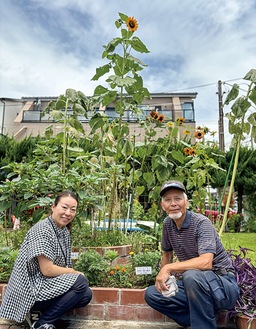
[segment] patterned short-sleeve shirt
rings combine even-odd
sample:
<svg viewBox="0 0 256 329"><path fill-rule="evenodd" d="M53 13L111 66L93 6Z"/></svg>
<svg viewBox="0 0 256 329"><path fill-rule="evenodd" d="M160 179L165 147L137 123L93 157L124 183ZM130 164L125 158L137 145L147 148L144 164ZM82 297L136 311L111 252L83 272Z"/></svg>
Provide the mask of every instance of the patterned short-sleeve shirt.
<svg viewBox="0 0 256 329"><path fill-rule="evenodd" d="M20 322L24 321L26 315L36 301L41 301L51 299L68 291L74 284L79 274L65 274L54 277L46 277L42 274L37 260L37 256L43 255L53 261L54 264L63 267L71 267L71 244L69 230L65 227L59 229L51 217L37 223L28 231L22 244L8 283L7 289L0 308L0 317L13 320Z"/></svg>
<svg viewBox="0 0 256 329"><path fill-rule="evenodd" d="M162 251L174 251L179 261L185 261L205 253L213 253L214 255L213 259L212 270L218 270L225 269L228 271L234 272L231 259L227 254L211 221L205 216L187 210L185 219L180 229L178 229L174 221L169 216L165 218L163 226L162 243Z"/></svg>

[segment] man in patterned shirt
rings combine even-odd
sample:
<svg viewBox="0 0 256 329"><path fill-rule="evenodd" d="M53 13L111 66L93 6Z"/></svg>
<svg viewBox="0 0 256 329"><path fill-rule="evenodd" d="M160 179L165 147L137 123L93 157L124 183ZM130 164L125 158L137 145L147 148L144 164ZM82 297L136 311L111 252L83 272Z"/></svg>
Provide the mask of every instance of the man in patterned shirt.
<svg viewBox="0 0 256 329"><path fill-rule="evenodd" d="M13 320L17 322L23 322L31 309L38 311L42 313L38 321L33 323L32 328L41 329L55 329L54 322L71 309L82 307L88 304L93 296L87 279L83 273L76 271L72 268L71 255L71 246L70 235L68 227L75 216L78 204L76 195L70 191L64 191L58 195L52 207L52 214L47 218L37 223L28 231L21 247L10 278L6 292L4 296L0 310L0 316L4 318Z"/></svg>
<svg viewBox="0 0 256 329"><path fill-rule="evenodd" d="M228 256L210 220L205 216L187 210L188 206L188 201L184 185L178 181L173 180L167 182L161 187L160 196L162 197L161 202L161 206L168 216L164 219L162 235L162 248L163 252L160 272L157 276L155 285L147 288L145 295L146 302L153 308L171 318L180 325L185 327L190 326L194 329L216 329L216 324L215 315L219 310L232 308L239 295L239 289L236 281L235 274L231 259ZM170 288L167 281L172 274L182 274L182 278L177 283L176 289L168 296L167 292ZM174 254L177 257L177 261L173 262Z"/></svg>

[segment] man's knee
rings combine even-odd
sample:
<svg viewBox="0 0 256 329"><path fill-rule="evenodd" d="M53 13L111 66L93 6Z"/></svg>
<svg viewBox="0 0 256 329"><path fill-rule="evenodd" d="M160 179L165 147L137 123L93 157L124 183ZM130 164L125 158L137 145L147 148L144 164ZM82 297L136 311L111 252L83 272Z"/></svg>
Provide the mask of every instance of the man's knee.
<svg viewBox="0 0 256 329"><path fill-rule="evenodd" d="M182 278L184 287L186 291L186 292L194 290L201 290L200 287L204 287L205 286L205 282L207 281L205 277L205 271L195 270L189 270L185 272L184 271Z"/></svg>
<svg viewBox="0 0 256 329"><path fill-rule="evenodd" d="M147 303L150 304L150 301L156 298L154 298L154 297L156 290L155 286L150 286L146 289L145 293L144 298Z"/></svg>

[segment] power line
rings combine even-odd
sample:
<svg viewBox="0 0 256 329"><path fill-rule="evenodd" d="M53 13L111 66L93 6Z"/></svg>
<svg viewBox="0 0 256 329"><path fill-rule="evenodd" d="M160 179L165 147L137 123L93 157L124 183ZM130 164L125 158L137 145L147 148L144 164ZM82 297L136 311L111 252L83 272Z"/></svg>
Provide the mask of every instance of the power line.
<svg viewBox="0 0 256 329"><path fill-rule="evenodd" d="M209 83L196 86L192 87L182 88L174 90L169 91L171 92L181 92L179 91L194 89L206 87L214 85L216 86L217 83L215 82L211 82L213 83ZM236 79L232 79L223 81L224 85L227 82L235 81L244 79L242 78L234 78Z"/></svg>

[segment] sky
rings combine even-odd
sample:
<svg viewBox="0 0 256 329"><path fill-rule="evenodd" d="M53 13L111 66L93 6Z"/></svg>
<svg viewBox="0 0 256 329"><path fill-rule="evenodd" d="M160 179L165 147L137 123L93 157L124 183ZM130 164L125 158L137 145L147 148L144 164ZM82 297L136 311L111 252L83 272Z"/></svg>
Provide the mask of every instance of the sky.
<svg viewBox="0 0 256 329"><path fill-rule="evenodd" d="M245 80L241 80L249 70L256 67L256 0L178 0L121 0L0 0L0 97L10 98L52 96L63 94L68 87L79 90L90 96L101 81L91 81L97 67L107 64L102 58L103 46L121 33L114 24L120 13L135 17L140 27L134 34L139 38L151 52L147 54L135 53L131 54L149 65L140 73L146 86L151 93L158 92L198 92L195 102L196 125L205 126L217 132L216 138L218 139L218 81L226 82L222 85L223 99L235 82L246 90ZM225 147L228 148L231 140L228 134L228 121L224 118L225 140ZM231 110L227 107L224 107L224 115Z"/></svg>

